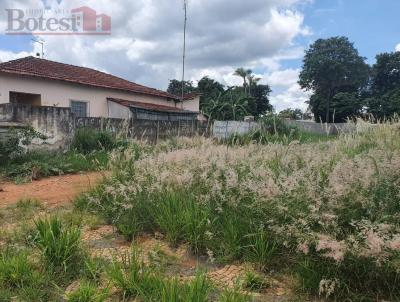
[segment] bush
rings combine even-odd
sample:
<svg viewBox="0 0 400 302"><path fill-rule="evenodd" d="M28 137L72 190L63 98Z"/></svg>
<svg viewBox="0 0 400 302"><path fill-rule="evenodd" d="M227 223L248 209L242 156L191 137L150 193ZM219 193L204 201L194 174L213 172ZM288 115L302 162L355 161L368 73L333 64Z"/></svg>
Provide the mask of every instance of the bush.
<svg viewBox="0 0 400 302"><path fill-rule="evenodd" d="M94 151L103 150L109 151L116 147L117 143L115 138L113 137L111 133L103 131L98 131L94 129L90 128L81 128L76 131L73 140L71 144L71 148L76 150L84 154L87 154Z"/></svg>
<svg viewBox="0 0 400 302"><path fill-rule="evenodd" d="M71 173L76 173L86 171L93 171L101 169L107 166L109 156L106 151L99 151L84 155L79 153L76 151L70 151L66 153L60 153L41 151L31 151L14 158L3 165L0 169L0 174L4 175L6 178L18 181L30 181L40 179L45 177L61 175Z"/></svg>
<svg viewBox="0 0 400 302"><path fill-rule="evenodd" d="M80 245L80 231L72 227L64 227L60 219L54 217L49 219L41 219L35 222L37 232L34 241L37 248L41 251L44 261L49 269L53 271L74 274L78 273L82 263L82 257Z"/></svg>
<svg viewBox="0 0 400 302"><path fill-rule="evenodd" d="M37 138L42 139L46 139L46 136L36 131L31 127L26 127L20 128L13 129L9 131L5 140L3 141L0 140L0 162L4 163L11 159L19 156L24 153L25 149L22 147L29 145L33 139Z"/></svg>
<svg viewBox="0 0 400 302"><path fill-rule="evenodd" d="M400 260L399 256L391 262L383 264L378 264L372 258L356 257L348 254L342 262L336 262L319 256L315 254L304 258L298 262L297 268L297 272L301 281L301 289L307 291L324 298L336 298L340 300L350 299L348 301L375 301L377 297L386 297L391 301L398 301L400 298L400 273L397 266L392 265Z"/></svg>

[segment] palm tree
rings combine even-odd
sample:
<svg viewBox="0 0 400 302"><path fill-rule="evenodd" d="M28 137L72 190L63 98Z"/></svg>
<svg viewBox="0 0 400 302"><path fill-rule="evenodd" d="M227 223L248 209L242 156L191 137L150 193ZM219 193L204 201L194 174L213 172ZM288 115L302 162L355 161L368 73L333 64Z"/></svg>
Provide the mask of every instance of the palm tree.
<svg viewBox="0 0 400 302"><path fill-rule="evenodd" d="M257 82L261 79L257 78L255 78L251 69L245 69L241 67L241 68L236 69L235 73L233 74L242 78L243 78L243 87L246 94L247 95L249 95L252 84ZM247 91L247 89L249 86L249 91Z"/></svg>
<svg viewBox="0 0 400 302"><path fill-rule="evenodd" d="M246 92L247 81L248 71L250 70L245 70L245 69L241 67L242 68L237 68L235 72L234 73L235 76L239 76L240 77L243 79L243 86Z"/></svg>
<svg viewBox="0 0 400 302"><path fill-rule="evenodd" d="M247 77L249 85L249 95L251 95L251 88L256 85L258 84L258 82L262 79L258 77L257 77L254 75L250 73Z"/></svg>

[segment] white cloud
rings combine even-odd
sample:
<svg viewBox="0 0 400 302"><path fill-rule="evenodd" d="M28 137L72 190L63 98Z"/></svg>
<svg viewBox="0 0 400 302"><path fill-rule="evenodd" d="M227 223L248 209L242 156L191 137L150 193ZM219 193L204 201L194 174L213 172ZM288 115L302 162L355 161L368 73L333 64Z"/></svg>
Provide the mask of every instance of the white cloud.
<svg viewBox="0 0 400 302"><path fill-rule="evenodd" d="M400 42L396 47L395 49L396 51L400 51Z"/></svg>
<svg viewBox="0 0 400 302"><path fill-rule="evenodd" d="M187 78L197 80L206 74L226 85L241 84L241 79L232 75L235 69L241 66L255 70L263 70L264 81L270 84L273 90L288 89L274 96L274 101L280 108L282 104L292 104L296 99L303 100L296 83L296 70L281 70L281 61L301 58L304 49L295 44L296 37L310 35L311 30L303 24L304 16L296 7L310 0L251 0L251 6L241 0L190 0L189 5L187 43ZM169 79L181 77L182 33L183 18L182 1L160 0L114 0L86 0L84 4L112 17L112 36L46 36L45 52L47 58L73 64L91 67L109 72L139 83L166 90ZM42 6L42 0L1 0L0 7L0 26L4 25L1 20L6 20L4 8L37 8ZM59 7L72 8L82 5L82 0L63 0ZM19 57L25 53L11 53L3 44L0 59ZM39 51L36 44L34 49L28 49L26 53Z"/></svg>
<svg viewBox="0 0 400 302"><path fill-rule="evenodd" d="M15 52L0 50L0 62L4 62L24 57L33 55L33 52L24 52L26 51L20 52Z"/></svg>
<svg viewBox="0 0 400 302"><path fill-rule="evenodd" d="M290 87L297 83L298 81L299 74L300 70L298 69L286 69L284 70L279 70L266 75L263 80L265 82L271 86L276 87Z"/></svg>
<svg viewBox="0 0 400 302"><path fill-rule="evenodd" d="M286 90L281 93L276 94L271 96L270 100L272 105L273 105L277 112L279 112L286 108L294 108L294 109L298 108L304 111L306 110L308 106L305 102L309 100L310 93L303 91L297 83L292 85Z"/></svg>

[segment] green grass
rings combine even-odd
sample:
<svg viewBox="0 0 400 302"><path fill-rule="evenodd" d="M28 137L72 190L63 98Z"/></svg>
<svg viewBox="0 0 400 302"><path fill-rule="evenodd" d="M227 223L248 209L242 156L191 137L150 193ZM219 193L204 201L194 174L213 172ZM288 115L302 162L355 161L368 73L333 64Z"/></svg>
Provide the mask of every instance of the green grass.
<svg viewBox="0 0 400 302"><path fill-rule="evenodd" d="M209 301L209 297L212 287L204 274L198 273L193 280L185 282L180 281L175 278L167 278L158 270L154 270L150 267L144 265L140 258L140 254L136 247L132 247L131 253L121 262L114 260L107 272L108 277L111 282L119 291L124 300L137 298L141 301L182 302L190 301L195 302L204 302Z"/></svg>
<svg viewBox="0 0 400 302"><path fill-rule="evenodd" d="M37 232L34 241L35 246L40 250L43 260L49 270L53 272L67 274L73 276L77 275L83 262L83 253L80 244L80 231L76 228L63 225L60 219L54 217L47 219L40 219L35 222Z"/></svg>
<svg viewBox="0 0 400 302"><path fill-rule="evenodd" d="M28 258L28 253L24 251L17 251L9 249L0 252L0 294L1 296L0 301L8 301L7 297L15 296L19 297L22 301L47 301L50 295L51 288L48 284L49 278L46 272L35 266Z"/></svg>
<svg viewBox="0 0 400 302"><path fill-rule="evenodd" d="M77 290L74 291L68 294L67 295L66 300L69 302L102 302L106 300L109 294L107 289L100 290L98 287L90 283L86 282L82 282Z"/></svg>
<svg viewBox="0 0 400 302"><path fill-rule="evenodd" d="M4 178L12 180L16 182L25 182L42 178L66 174L71 174L88 171L102 170L107 166L109 157L108 153L105 151L96 151L85 155L74 151L70 151L65 153L38 151L32 151L4 163L0 164L0 175Z"/></svg>

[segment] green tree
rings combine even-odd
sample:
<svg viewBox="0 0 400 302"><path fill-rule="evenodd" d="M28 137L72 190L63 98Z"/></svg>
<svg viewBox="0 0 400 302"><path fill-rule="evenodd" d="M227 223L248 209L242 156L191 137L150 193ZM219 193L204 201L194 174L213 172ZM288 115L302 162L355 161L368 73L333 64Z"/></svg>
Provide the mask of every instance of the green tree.
<svg viewBox="0 0 400 302"><path fill-rule="evenodd" d="M371 87L368 98L366 100L367 109L375 118L380 119L389 118L395 114L399 114L400 112L400 52L394 52L392 53L385 53L377 55L376 62L373 66L371 80Z"/></svg>
<svg viewBox="0 0 400 302"><path fill-rule="evenodd" d="M279 113L278 116L281 118L294 120L298 120L302 119L303 115L303 113L300 109L296 109L288 108Z"/></svg>
<svg viewBox="0 0 400 302"><path fill-rule="evenodd" d="M182 81L174 79L172 81L171 79L168 87L167 92L176 96L181 97L182 93ZM193 85L193 82L191 81L185 81L184 84L184 94L192 93L196 91L196 89Z"/></svg>
<svg viewBox="0 0 400 302"><path fill-rule="evenodd" d="M245 93L247 93L248 81L247 81L249 76L252 74L252 70L248 69L245 69L241 67L235 70L234 75L237 76L241 77L243 80L243 88Z"/></svg>
<svg viewBox="0 0 400 302"><path fill-rule="evenodd" d="M255 109L250 111L250 112L253 116L257 117L273 110L273 108L271 104L270 103L269 96L272 91L270 87L267 85L254 85L251 91L251 95L254 99L255 105Z"/></svg>
<svg viewBox="0 0 400 302"><path fill-rule="evenodd" d="M243 90L236 87L231 87L226 90L222 92L217 92L207 100L204 108L204 112L208 115L210 119L219 120L242 120L245 116L249 114L249 107L253 101L254 104L254 98L249 97L244 94Z"/></svg>
<svg viewBox="0 0 400 302"><path fill-rule="evenodd" d="M200 104L201 110L205 105L206 101L211 97L216 94L221 93L224 91L224 86L220 83L212 79L207 76L206 76L199 80L197 88L197 93L198 91L201 95L200 100Z"/></svg>
<svg viewBox="0 0 400 302"><path fill-rule="evenodd" d="M343 112L344 115L351 114L353 110L347 113L343 109L334 107L344 105L340 102L333 103L334 96L339 93L356 93L360 94L362 90L366 85L369 77L369 67L365 62L365 58L361 57L353 44L345 37L334 37L327 39L320 39L310 46L305 55L299 81L301 88L314 92L313 96L310 100L310 105L316 119L325 122L333 122L333 117L335 112Z"/></svg>
<svg viewBox="0 0 400 302"><path fill-rule="evenodd" d="M376 95L366 99L366 103L368 108L368 112L376 118L380 120L393 117L396 114L400 114L400 88L396 88L398 89L393 89L386 93L382 95Z"/></svg>
<svg viewBox="0 0 400 302"><path fill-rule="evenodd" d="M376 62L373 66L372 71L372 92L375 96L382 95L396 88L400 87L400 52L394 52L392 53L386 53L380 54L376 56Z"/></svg>

